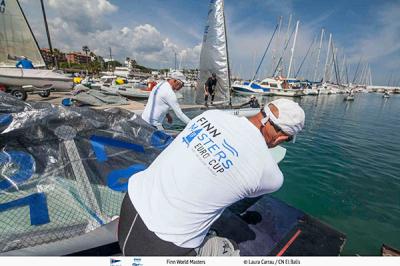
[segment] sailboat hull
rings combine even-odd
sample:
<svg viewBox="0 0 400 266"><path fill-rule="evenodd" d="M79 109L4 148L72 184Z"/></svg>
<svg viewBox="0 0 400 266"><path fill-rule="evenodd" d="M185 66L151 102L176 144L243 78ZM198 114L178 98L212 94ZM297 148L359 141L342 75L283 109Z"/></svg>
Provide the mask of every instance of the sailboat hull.
<svg viewBox="0 0 400 266"><path fill-rule="evenodd" d="M149 96L151 91L147 91L135 88L123 86L112 86L108 87L104 86L102 86L98 89L114 95L119 95L132 99L148 99Z"/></svg>
<svg viewBox="0 0 400 266"><path fill-rule="evenodd" d="M232 89L235 93L245 95L251 95L255 94L260 95L269 95L272 93L267 89L265 89L260 86L254 86L255 84L253 83L252 85L240 84L236 84L232 86Z"/></svg>
<svg viewBox="0 0 400 266"><path fill-rule="evenodd" d="M296 97L302 96L304 95L303 90L299 89L272 89L271 87L271 94L278 96Z"/></svg>
<svg viewBox="0 0 400 266"><path fill-rule="evenodd" d="M43 87L47 85L52 85L52 88L57 91L68 91L72 89L73 85L73 79L65 76L54 72L50 70L34 69L7 68L0 68L0 84L8 86L14 86L19 87L27 85L31 85L39 88Z"/></svg>

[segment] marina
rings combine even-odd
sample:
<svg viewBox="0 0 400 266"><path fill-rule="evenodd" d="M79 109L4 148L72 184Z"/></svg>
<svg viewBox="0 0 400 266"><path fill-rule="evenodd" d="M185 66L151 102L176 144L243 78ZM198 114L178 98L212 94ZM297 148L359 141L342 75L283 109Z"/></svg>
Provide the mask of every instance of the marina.
<svg viewBox="0 0 400 266"><path fill-rule="evenodd" d="M399 143L400 82L394 74L398 69L398 61L386 80L373 65L374 59L342 47L340 37L323 28L311 37L300 19L291 14L286 18L279 16L273 31L268 31L266 43L258 43L260 61L257 68L255 52L252 66L243 73L232 67L238 42L230 43L236 31L229 31L226 7L228 0L211 0L204 10L205 26L195 63L191 67L183 68L184 55L177 58L177 48L173 49L174 67L147 66L145 52L135 54L135 58L115 43L116 49L107 46L107 54L91 45L82 44L82 52L63 52L52 48L43 0L41 5L49 48L40 48L23 6L18 0L0 0L0 38L0 199L0 256L126 256L126 246L137 217L148 231L162 241L204 256L221 255L216 247L206 248L209 239L222 238L232 244L233 256L267 256L360 256L397 255L400 244L400 178ZM267 182L254 179L266 171L260 168L226 175L231 179L212 197L208 194L222 184L222 176L233 167L245 169L245 164L256 165L264 155L241 157L242 153L256 148L230 140L242 138L243 143L254 143L254 133L261 134L268 160L281 172L282 184L259 195L252 187L238 189L253 182L259 187ZM137 202L133 204L132 187L145 189L146 180L140 187L136 182L152 171L165 175L163 179L152 181L147 210ZM121 240L126 199L130 202L136 215L125 240ZM172 149L180 150L189 163L180 165L177 153L171 166L164 161ZM192 158L188 151L192 152L206 172L189 169ZM190 185L174 176L182 171L190 178L202 174ZM176 217L162 216L161 201ZM157 224L168 223L168 232L156 231ZM243 134L244 127L234 130L240 123L254 125ZM228 198L236 201L222 200L224 193L238 193ZM213 211L218 199L227 204ZM220 143L215 139L222 134L219 125L226 134ZM175 190L190 197L179 200ZM164 218L151 220L147 217L158 208L153 217ZM270 186L273 182L274 173L269 169ZM198 230L187 237L188 227ZM192 247L202 235L204 242ZM176 230L175 242L167 242L175 235L170 230ZM205 180L212 177L210 184L207 191ZM231 120L236 122L228 127L223 123ZM152 250L152 255L166 255ZM126 28L120 35L130 34ZM156 197L167 197L158 202ZM54 12L54 3L48 3ZM18 25L17 31L9 25ZM181 221L187 228L179 227Z"/></svg>

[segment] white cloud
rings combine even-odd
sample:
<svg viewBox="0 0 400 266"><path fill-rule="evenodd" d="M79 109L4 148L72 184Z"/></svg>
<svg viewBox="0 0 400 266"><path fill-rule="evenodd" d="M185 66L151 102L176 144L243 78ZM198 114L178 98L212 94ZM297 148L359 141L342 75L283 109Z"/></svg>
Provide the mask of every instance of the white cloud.
<svg viewBox="0 0 400 266"><path fill-rule="evenodd" d="M87 45L97 54L108 57L109 53L109 46L112 50L113 58L123 61L127 57L134 58L141 64L152 67L173 67L174 61L174 54L177 53L178 59L182 57L184 66L191 67L197 67L199 60L199 47L181 47L160 32L155 26L148 24L143 24L133 27L128 25L117 28L111 24L112 21L109 16L113 17L119 8L106 0L88 0L84 1L76 0L47 0L46 7L50 10L46 13L51 14L48 18L48 22L54 47L59 48L64 51L80 51L83 45ZM30 1L23 0L24 10L29 10L28 13L35 14L30 21L33 27L39 42L46 48L47 42L43 29L43 23L40 18L41 14L37 4Z"/></svg>
<svg viewBox="0 0 400 266"><path fill-rule="evenodd" d="M400 5L391 5L389 4L385 6L380 6L375 15L376 23L372 23L368 25L363 26L362 31L364 34L361 39L355 41L352 51L352 61L357 61L361 56L366 60L374 60L391 54L400 49L400 20L398 20L398 16L400 13ZM378 30L371 30L371 27L375 26L377 22L378 26Z"/></svg>
<svg viewBox="0 0 400 266"><path fill-rule="evenodd" d="M83 1L79 0L48 0L48 4L49 8L58 11L57 17L68 23L73 26L74 30L78 30L78 31L83 33L88 32L94 32L97 30L101 30L110 29L111 25L101 18L102 16L116 12L119 8L106 0L87 0Z"/></svg>

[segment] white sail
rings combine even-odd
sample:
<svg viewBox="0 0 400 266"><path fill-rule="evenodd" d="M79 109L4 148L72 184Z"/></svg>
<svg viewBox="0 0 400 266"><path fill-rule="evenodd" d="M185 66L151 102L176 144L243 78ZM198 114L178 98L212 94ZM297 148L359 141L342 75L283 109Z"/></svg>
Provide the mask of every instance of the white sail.
<svg viewBox="0 0 400 266"><path fill-rule="evenodd" d="M25 56L29 58L35 67L44 67L45 63L40 52L36 41L31 30L18 1L16 0L0 0L0 67L14 67L21 56Z"/></svg>
<svg viewBox="0 0 400 266"><path fill-rule="evenodd" d="M217 83L215 95L215 101L227 101L229 98L229 72L228 55L224 13L224 0L211 0L209 6L208 17L204 32L202 47L200 56L199 77L199 81L196 90L196 103L203 103L204 99L204 85L207 79L214 73L217 75Z"/></svg>

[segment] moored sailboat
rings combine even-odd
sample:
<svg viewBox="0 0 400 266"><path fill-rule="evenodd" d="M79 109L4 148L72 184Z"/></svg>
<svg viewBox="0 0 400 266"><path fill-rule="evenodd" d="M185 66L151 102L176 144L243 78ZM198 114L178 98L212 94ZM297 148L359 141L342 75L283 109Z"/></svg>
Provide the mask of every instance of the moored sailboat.
<svg viewBox="0 0 400 266"><path fill-rule="evenodd" d="M214 104L216 108L237 114L245 114L247 117L253 115L259 112L259 108L245 108L246 112L233 111L232 105L231 80L229 64L228 44L226 34L226 26L224 10L224 0L210 0L208 15L204 33L200 57L199 74L199 78L196 90L196 103L200 104L204 102L204 85L207 79L214 73L217 75L217 83L215 91L215 99Z"/></svg>
<svg viewBox="0 0 400 266"><path fill-rule="evenodd" d="M35 87L39 90L50 85L54 90L67 91L73 87L73 79L50 70L44 69L46 66L33 33L18 1L16 0L5 0L1 2L4 4L2 8L3 12L0 12L0 36L4 36L0 40L0 84L15 89L28 85ZM22 56L29 57L36 69L22 69L16 67L16 63Z"/></svg>

